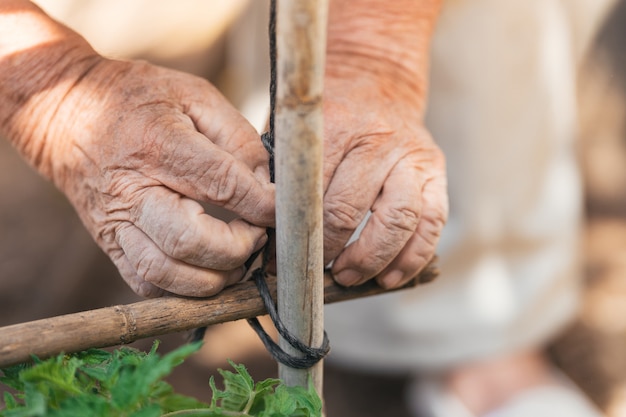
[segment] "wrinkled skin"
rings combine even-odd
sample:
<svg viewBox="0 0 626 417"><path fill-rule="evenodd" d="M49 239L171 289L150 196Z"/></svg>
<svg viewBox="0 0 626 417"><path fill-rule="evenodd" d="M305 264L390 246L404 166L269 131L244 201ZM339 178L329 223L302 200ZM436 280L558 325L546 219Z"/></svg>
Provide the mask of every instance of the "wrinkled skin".
<svg viewBox="0 0 626 417"><path fill-rule="evenodd" d="M100 140L99 131L89 129L87 136L83 122L71 127L69 135L75 138L70 151L79 162L70 166L64 178L63 187L97 242L109 255L131 287L143 295L151 295L156 287L183 295L209 295L242 278L244 272L241 266L253 251L265 242L266 236L263 227L273 224L273 189L268 180L267 156L254 129L208 83L196 78L140 63L126 64L105 61L99 65L119 67L106 71L106 85L98 87L110 91L103 104L100 100L90 102L100 109L88 109L78 84L63 106L79 106L88 114L95 114L91 126L106 126L105 143ZM228 224L204 213L204 209L194 199L226 207L242 217ZM148 83L159 88L147 88ZM74 97L82 103L72 102ZM98 74L97 68L90 73Z"/></svg>
<svg viewBox="0 0 626 417"><path fill-rule="evenodd" d="M94 239L113 261L131 288L141 296L159 296L165 291L187 296L205 296L214 294L243 277L245 260L267 240L265 227L274 224L274 187L269 182L268 157L254 128L206 80L141 62L122 62L105 59L86 49L78 48L71 51L81 58L72 59L72 68L83 67L77 80L65 87L51 86L42 101L32 100L20 110L10 124L21 128L21 120L39 120L46 129L43 135L36 129L16 129L23 135L16 140L17 146L38 169L51 179L66 194ZM229 224L208 215L198 201L215 204L233 212L240 217Z"/></svg>
<svg viewBox="0 0 626 417"><path fill-rule="evenodd" d="M431 259L447 216L447 200L444 157L420 122L418 106L379 82L374 85L367 77L358 82L326 78L325 120L326 130L324 182L325 186L324 215L325 228L324 241L326 262L336 258L332 270L336 280L345 285L357 285L375 276L382 287L391 288L401 286L416 275ZM346 243L369 209L371 214L358 239L344 249Z"/></svg>
<svg viewBox="0 0 626 417"><path fill-rule="evenodd" d="M208 296L243 278L243 262L267 240L265 228L274 224L274 187L268 181L267 155L254 129L213 86L200 78L140 62L122 62L101 58L79 35L49 19L41 10L24 0L0 1L0 113L0 130L35 168L64 191L96 242L109 255L131 288L142 296L157 296L167 292L190 296ZM386 288L398 287L417 273L431 259L447 214L443 156L422 125L427 47L438 0L388 2L380 0L331 1L328 62L325 83L324 239L326 263L334 259L332 271L339 284L356 285L374 277ZM239 217L228 224L206 213L199 201L229 209ZM370 209L372 213L359 238L345 248L347 241ZM396 31L370 31L371 27L386 27L384 19L398 26ZM410 36L389 42L387 33ZM370 24L380 18L382 25Z"/></svg>
<svg viewBox="0 0 626 417"><path fill-rule="evenodd" d="M161 289L180 294L197 296L213 294L242 278L244 261L267 240L264 227L274 222L273 188L268 179L267 157L256 132L213 87L201 79L141 63L125 63L103 60L65 98L60 114L80 108L83 116L67 126L65 134L73 139L66 149L64 165L60 172L62 186L94 238L111 258L131 287L141 295L156 295ZM242 217L227 224L206 214L201 205L196 200L221 205ZM90 99L91 82L98 82L97 91L108 91L102 98Z"/></svg>
<svg viewBox="0 0 626 417"><path fill-rule="evenodd" d="M426 102L430 40L441 5L441 0L333 0L330 1L324 99L325 126L324 211L325 231L324 238L326 262L335 259L332 270L337 282L346 285L357 285L375 276L379 284L387 288L401 286L417 274L434 255L437 243L448 213L444 156L422 124ZM346 243L369 209L372 213L358 239L343 249Z"/></svg>

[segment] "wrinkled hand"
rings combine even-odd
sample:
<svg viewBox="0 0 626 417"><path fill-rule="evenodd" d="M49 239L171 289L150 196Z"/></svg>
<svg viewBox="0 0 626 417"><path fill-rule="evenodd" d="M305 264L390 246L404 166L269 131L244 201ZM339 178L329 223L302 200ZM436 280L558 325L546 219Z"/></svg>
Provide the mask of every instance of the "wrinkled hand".
<svg viewBox="0 0 626 417"><path fill-rule="evenodd" d="M110 257L133 290L143 296L155 296L167 291L181 295L198 296L212 295L243 277L243 262L267 240L264 227L274 223L274 190L267 171L267 155L254 128L207 82L199 78L139 62L119 62L98 58L92 68L69 90L49 125L49 142L53 143L51 176L72 202L90 233ZM228 223L209 216L197 201L220 205L241 217Z"/></svg>
<svg viewBox="0 0 626 417"><path fill-rule="evenodd" d="M433 256L448 210L444 161L443 155L421 123L421 112L414 100L407 99L401 91L394 91L392 84L384 85L367 78L337 79L327 76L325 88L325 98L324 233L325 263L334 259L332 272L336 280L342 285L357 285L377 275L377 282L385 288L394 288L402 285L415 276ZM369 209L371 214L357 240L343 248L366 215Z"/></svg>

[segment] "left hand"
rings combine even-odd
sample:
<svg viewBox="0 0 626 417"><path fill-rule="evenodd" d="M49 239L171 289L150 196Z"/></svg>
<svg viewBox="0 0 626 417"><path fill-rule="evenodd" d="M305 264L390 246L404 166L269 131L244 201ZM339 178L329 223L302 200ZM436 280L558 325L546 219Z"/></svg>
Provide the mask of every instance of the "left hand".
<svg viewBox="0 0 626 417"><path fill-rule="evenodd" d="M386 83L367 77L347 79L327 74L325 87L324 214L324 240L325 264L333 260L332 272L336 280L342 285L357 285L374 277L382 287L391 288L403 285L417 274L431 260L448 212L444 156L422 124L419 105L395 87L395 82ZM344 247L369 210L371 214L358 238L348 246Z"/></svg>

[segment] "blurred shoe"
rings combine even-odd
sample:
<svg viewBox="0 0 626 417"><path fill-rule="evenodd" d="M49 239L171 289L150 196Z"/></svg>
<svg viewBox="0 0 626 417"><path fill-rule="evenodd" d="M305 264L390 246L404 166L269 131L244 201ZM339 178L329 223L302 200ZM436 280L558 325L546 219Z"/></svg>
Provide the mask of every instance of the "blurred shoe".
<svg viewBox="0 0 626 417"><path fill-rule="evenodd" d="M518 394L508 402L499 408L481 417L601 417L603 414L593 406L575 386L567 380L563 379L563 384L544 385L526 390ZM468 410L462 402L439 381L434 379L416 379L408 386L407 397L408 404L414 417L478 417Z"/></svg>

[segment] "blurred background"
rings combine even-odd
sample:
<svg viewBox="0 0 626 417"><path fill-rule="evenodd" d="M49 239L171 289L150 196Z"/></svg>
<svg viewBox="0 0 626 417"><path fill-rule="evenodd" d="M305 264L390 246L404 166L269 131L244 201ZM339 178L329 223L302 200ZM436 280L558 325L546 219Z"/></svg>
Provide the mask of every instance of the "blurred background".
<svg viewBox="0 0 626 417"><path fill-rule="evenodd" d="M578 320L551 345L551 358L611 417L626 415L626 0L613 1L592 41L585 47L578 80L580 115L579 155L585 183L586 221L584 231L585 298ZM268 110L267 91L268 69L266 29L268 2L264 0L230 0L226 2L195 0L162 1L130 0L39 0L39 4L51 15L65 22L87 38L104 55L122 58L137 58L200 75L212 81L260 131L265 123ZM5 141L0 142L0 326L62 314L140 300L125 285L108 259L92 241L64 197L27 166ZM209 399L208 377L219 367L227 368L226 358L246 364L255 378L275 376L276 366L245 322L235 322L208 329L205 347L172 375L171 380L179 391L204 399ZM381 376L345 370L333 365L332 356L325 369L325 397L329 416L409 416L403 402L406 375ZM182 344L185 335L162 336L162 350L166 351ZM601 2L589 1L591 9L604 15L597 7ZM148 340L135 344L144 349L152 343ZM592 30L582 25L580 31Z"/></svg>

